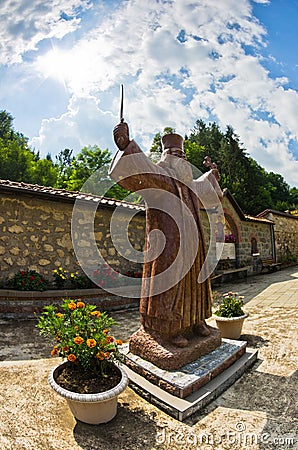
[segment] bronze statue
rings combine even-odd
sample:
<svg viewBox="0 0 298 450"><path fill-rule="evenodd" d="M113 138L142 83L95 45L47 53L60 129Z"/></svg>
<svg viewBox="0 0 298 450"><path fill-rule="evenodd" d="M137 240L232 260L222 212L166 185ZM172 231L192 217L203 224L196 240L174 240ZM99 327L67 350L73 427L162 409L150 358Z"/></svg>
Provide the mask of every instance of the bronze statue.
<svg viewBox="0 0 298 450"><path fill-rule="evenodd" d="M219 176L216 166L208 159L207 163L211 170L197 180L193 180L192 169L186 158L183 148L183 137L174 133L164 135L162 139L163 154L160 162L155 164L144 154L134 140L130 140L128 124L122 121L114 129L114 140L119 150L115 156L110 169L110 175L119 185L133 192L140 191L146 202L146 239L140 305L141 330L131 337L130 346L131 351L142 356L153 353L149 359L161 367L170 368L178 367L175 362L163 365L156 362L155 351L143 348L150 341L149 346L154 347L155 342L175 353L175 349L187 349L197 338L206 338L215 330L205 324L205 319L211 316L211 289L208 274L204 276L206 253L206 249L200 216L200 205L210 207L223 195L218 183ZM220 337L217 333L213 348L220 344ZM194 360L195 353L190 357ZM197 280L201 275L201 281Z"/></svg>

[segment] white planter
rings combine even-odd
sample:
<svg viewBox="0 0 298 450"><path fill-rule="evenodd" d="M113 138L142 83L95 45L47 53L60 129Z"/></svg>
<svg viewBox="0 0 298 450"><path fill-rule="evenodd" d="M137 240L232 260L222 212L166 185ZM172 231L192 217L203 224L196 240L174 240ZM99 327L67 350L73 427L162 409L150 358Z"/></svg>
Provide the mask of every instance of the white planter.
<svg viewBox="0 0 298 450"><path fill-rule="evenodd" d="M99 424L108 422L114 418L117 412L117 401L118 395L122 393L126 388L128 384L128 378L126 373L119 365L117 367L121 373L122 377L118 385L107 391L94 394L81 394L66 390L56 383L55 379L63 367L66 363L61 364L52 370L48 378L49 383L53 390L66 399L70 409L76 419L89 424Z"/></svg>
<svg viewBox="0 0 298 450"><path fill-rule="evenodd" d="M247 313L242 316L234 317L230 318L217 316L214 316L216 321L217 326L220 331L223 338L234 339L238 339L241 335L244 320L250 315Z"/></svg>

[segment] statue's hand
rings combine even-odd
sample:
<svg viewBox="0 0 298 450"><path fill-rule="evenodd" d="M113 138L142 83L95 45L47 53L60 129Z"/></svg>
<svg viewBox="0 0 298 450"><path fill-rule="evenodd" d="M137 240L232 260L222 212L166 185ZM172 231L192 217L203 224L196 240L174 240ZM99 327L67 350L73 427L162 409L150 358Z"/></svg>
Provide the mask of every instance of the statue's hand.
<svg viewBox="0 0 298 450"><path fill-rule="evenodd" d="M220 174L217 168L215 168L211 169L211 170L217 181L221 180L220 179Z"/></svg>
<svg viewBox="0 0 298 450"><path fill-rule="evenodd" d="M113 129L114 140L117 146L120 150L124 150L130 142L129 135L129 129L127 124L128 123L122 122L115 126L114 131Z"/></svg>

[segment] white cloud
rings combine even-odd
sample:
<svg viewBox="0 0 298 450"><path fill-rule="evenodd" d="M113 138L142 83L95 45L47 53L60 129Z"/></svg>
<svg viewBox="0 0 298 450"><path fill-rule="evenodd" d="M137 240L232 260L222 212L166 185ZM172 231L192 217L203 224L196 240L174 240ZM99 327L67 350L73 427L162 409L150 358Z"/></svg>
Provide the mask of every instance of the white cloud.
<svg viewBox="0 0 298 450"><path fill-rule="evenodd" d="M165 126L171 126L182 134L187 133L197 119L216 120L223 129L227 124L233 127L250 154L267 169L280 173L293 185L297 184L297 164L289 150L291 140L298 145L296 118L298 111L298 91L287 89L287 79L273 79L263 65L262 54L265 44L266 31L253 15L251 3L247 0L170 0L129 0L119 4L104 14L93 15L94 24L91 31L78 34L71 50L65 53L56 42L57 51L46 54L39 52L31 68L46 76L54 76L64 82L71 99L67 111L58 117L44 119L41 124L39 136L32 139L32 143L44 153L48 151L55 153L66 147L79 149L85 145L97 143L101 148L114 148L111 136L119 108L118 87L121 82L125 84L125 117L131 126L132 135L148 148L155 132L162 131ZM29 32L22 20L19 30L8 25L0 33L5 51L1 55L8 61L19 61L23 52L36 46L40 40L52 36L62 36L79 27L79 16L75 15L76 7L91 8L98 13L98 8L107 7L108 1L99 4L80 0L56 0L49 3L40 0L36 2L23 2L34 30ZM0 14L12 7L12 0L4 0ZM60 20L60 11L66 11L72 19L64 22ZM14 23L18 25L21 14L18 10ZM9 52L13 47L12 37L16 43L10 57ZM269 3L260 0L255 3ZM42 16L40 7L45 10Z"/></svg>
<svg viewBox="0 0 298 450"><path fill-rule="evenodd" d="M76 17L76 12L80 9L88 8L88 0L53 0L49 1L39 0L22 0L18 2L14 0L1 0L0 11L0 63L4 64L21 63L23 53L30 50L36 50L38 43L44 39L56 37L61 38L78 27L80 23L80 19Z"/></svg>
<svg viewBox="0 0 298 450"><path fill-rule="evenodd" d="M38 149L42 148L44 153L49 153L55 155L65 148L73 149L76 154L79 151L84 147L90 145L97 145L103 150L107 148L113 149L114 145L112 141L112 130L115 119L112 114L101 110L96 99L90 96L89 98L72 97L68 107L68 111L57 118L44 119L41 124L39 136L33 138L29 144ZM109 138L106 132L107 129L111 137Z"/></svg>

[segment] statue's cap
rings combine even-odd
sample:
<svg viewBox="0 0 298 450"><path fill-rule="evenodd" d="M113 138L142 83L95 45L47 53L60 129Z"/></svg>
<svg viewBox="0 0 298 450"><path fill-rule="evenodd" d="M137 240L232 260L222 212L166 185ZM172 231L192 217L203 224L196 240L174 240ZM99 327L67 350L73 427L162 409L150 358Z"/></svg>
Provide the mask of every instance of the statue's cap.
<svg viewBox="0 0 298 450"><path fill-rule="evenodd" d="M181 150L183 152L183 137L175 133L169 133L171 134L166 134L162 137L161 142L162 142L163 150L173 148L177 148Z"/></svg>

